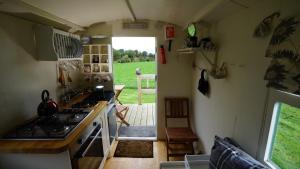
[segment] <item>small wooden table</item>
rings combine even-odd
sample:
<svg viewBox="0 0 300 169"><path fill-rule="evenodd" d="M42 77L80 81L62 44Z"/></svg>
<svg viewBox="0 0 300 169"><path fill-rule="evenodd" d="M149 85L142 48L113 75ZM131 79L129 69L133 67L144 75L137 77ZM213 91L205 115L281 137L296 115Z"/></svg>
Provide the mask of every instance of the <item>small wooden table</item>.
<svg viewBox="0 0 300 169"><path fill-rule="evenodd" d="M114 86L115 90L115 97L116 101L117 101L122 105L121 101L118 99L120 98L118 98L122 91L125 87L125 85L116 85Z"/></svg>

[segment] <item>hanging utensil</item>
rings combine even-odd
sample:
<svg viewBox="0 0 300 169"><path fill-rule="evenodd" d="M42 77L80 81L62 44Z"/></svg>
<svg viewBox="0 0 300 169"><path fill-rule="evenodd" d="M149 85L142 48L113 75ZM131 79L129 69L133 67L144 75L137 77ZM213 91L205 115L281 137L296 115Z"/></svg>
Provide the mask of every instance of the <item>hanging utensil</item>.
<svg viewBox="0 0 300 169"><path fill-rule="evenodd" d="M70 84L72 81L72 80L70 76L70 74L71 73L67 72L67 80Z"/></svg>
<svg viewBox="0 0 300 169"><path fill-rule="evenodd" d="M61 85L64 86L65 86L65 79L64 75L63 70L60 66L59 68L59 76L58 80Z"/></svg>

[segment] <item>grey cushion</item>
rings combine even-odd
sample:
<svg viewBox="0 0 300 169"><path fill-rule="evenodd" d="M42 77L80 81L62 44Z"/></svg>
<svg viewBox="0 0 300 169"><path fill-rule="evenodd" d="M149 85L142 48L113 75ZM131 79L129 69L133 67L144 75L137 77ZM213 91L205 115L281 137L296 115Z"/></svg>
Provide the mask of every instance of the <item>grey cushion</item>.
<svg viewBox="0 0 300 169"><path fill-rule="evenodd" d="M270 169L253 158L245 152L238 148L228 143L228 142L217 136L215 136L215 141L211 151L211 153L209 165L209 169Z"/></svg>

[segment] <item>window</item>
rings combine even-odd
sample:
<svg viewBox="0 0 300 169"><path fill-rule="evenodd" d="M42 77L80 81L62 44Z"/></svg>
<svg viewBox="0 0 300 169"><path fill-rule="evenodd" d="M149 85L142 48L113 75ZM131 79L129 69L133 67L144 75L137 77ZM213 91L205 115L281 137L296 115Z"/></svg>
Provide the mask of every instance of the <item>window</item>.
<svg viewBox="0 0 300 169"><path fill-rule="evenodd" d="M300 169L300 108L281 102L276 102L274 106L272 118L268 136L265 154L264 160L267 164L273 168L286 169Z"/></svg>

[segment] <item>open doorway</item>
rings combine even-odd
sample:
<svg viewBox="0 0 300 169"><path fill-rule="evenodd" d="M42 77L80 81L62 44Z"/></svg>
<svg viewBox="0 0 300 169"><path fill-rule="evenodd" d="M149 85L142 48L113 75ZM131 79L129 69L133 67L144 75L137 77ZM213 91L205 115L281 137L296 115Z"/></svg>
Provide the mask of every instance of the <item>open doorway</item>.
<svg viewBox="0 0 300 169"><path fill-rule="evenodd" d="M114 62L113 67L115 88L116 92L117 112L119 123L118 128L118 139L156 139L156 75L157 71L155 47L156 49L156 41L155 37L112 37L113 57Z"/></svg>

